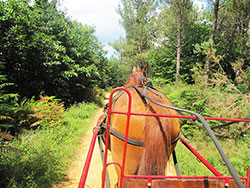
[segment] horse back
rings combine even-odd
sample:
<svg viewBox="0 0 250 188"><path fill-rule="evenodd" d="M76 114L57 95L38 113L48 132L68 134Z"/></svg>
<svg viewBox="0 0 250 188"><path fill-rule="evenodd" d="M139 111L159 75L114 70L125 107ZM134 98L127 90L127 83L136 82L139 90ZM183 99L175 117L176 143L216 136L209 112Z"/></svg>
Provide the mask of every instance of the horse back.
<svg viewBox="0 0 250 188"><path fill-rule="evenodd" d="M161 134L154 132L162 128L160 128L159 124L163 124L163 126L167 126L165 132L170 135L169 142L177 137L179 133L179 122L177 119L171 118L147 117L145 116L132 115L130 118L129 131L128 137L143 142L150 142L154 145L154 138L161 137ZM131 112L145 113L168 114L174 115L177 113L173 110L161 107L148 100L146 100L141 96L138 93L135 89L131 89L130 92L132 97L132 101ZM142 161L143 151L145 154L145 148L128 144L127 149L125 172L125 174L137 174ZM115 137L111 135L110 140L110 147L113 160L121 164L122 164L124 142ZM125 135L126 128L127 116L123 114L112 114L111 119L111 127L121 134ZM114 102L113 107L113 111L117 111L128 112L128 96L125 94L123 94ZM146 95L156 101L167 105L172 106L171 102L163 94L158 91L153 91L147 90ZM117 167L117 172L119 175L120 171ZM153 145L152 145L152 149L155 149ZM156 153L151 154L155 155Z"/></svg>

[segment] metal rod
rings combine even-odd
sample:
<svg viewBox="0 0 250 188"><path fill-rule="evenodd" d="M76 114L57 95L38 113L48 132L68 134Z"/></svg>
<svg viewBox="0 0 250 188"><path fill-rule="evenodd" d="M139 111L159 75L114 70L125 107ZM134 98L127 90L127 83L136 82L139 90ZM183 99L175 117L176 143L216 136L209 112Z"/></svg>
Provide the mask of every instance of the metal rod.
<svg viewBox="0 0 250 188"><path fill-rule="evenodd" d="M96 125L94 132L88 152L85 162L85 163L82 173L78 187L79 188L84 188L84 187L86 180L88 172L88 171L90 164L94 148L97 136L99 129L100 123L99 123L102 118L102 116L100 116Z"/></svg>
<svg viewBox="0 0 250 188"><path fill-rule="evenodd" d="M131 115L148 116L159 117L178 118L189 119L198 119L198 117L194 116L177 115L165 114L159 114L143 113L137 113L131 112ZM245 119L229 118L225 118L209 117L203 117L205 120L209 120L224 121L242 122L250 122L250 119ZM111 112L113 113L122 114L127 114L127 112L115 111Z"/></svg>
<svg viewBox="0 0 250 188"><path fill-rule="evenodd" d="M231 180L234 178L230 176L158 176L142 175L125 175L124 178L128 178L143 179L153 179L151 180L158 179L218 179L227 180ZM245 177L240 177L241 180L245 181L248 179Z"/></svg>
<svg viewBox="0 0 250 188"><path fill-rule="evenodd" d="M222 174L217 171L211 164L198 153L195 149L184 140L181 138L180 139L180 140L183 144L184 145L200 160L215 176L222 176Z"/></svg>
<svg viewBox="0 0 250 188"><path fill-rule="evenodd" d="M128 103L127 119L126 126L125 138L124 145L123 157L122 164L121 172L120 183L120 188L124 187L123 186L123 181L125 168L125 164L127 149L128 140L129 126L131 113L132 97L130 92L126 89L125 88L126 93L127 93L129 98Z"/></svg>

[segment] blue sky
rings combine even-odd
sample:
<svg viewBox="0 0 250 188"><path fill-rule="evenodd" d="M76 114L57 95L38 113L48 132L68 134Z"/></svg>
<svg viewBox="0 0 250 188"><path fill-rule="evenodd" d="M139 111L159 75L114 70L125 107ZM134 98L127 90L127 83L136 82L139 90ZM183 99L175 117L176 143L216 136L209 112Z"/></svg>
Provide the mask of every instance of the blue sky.
<svg viewBox="0 0 250 188"><path fill-rule="evenodd" d="M95 34L100 42L104 45L104 49L108 51L107 57L110 57L112 55L113 51L112 47L108 45L109 42L113 42L126 34L121 26L120 27L119 21L120 17L117 13L116 10L120 1L121 0L61 0L61 9L66 11L67 13L72 19L87 25L94 26L96 30ZM206 0L193 0L195 5L201 7L206 5Z"/></svg>

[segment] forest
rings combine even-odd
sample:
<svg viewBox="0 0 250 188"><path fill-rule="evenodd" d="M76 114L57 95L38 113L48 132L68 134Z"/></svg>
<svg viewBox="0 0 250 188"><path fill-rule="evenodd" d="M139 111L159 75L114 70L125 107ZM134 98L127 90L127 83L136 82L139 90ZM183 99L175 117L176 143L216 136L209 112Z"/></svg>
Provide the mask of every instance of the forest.
<svg viewBox="0 0 250 188"><path fill-rule="evenodd" d="M107 59L102 45L96 37L94 28L71 20L67 13L59 9L60 1L37 0L33 1L27 0L18 1L14 0L0 1L0 16L1 44L0 48L1 94L1 127L8 126L10 119L15 119L13 112L24 100L33 98L37 101L42 93L62 100L66 107L78 102L95 100L95 92L97 88L104 88L122 86L132 66L143 67L146 63L150 67L148 73L152 79L159 83L183 82L189 84L194 84L196 79L203 81L209 86L213 86L212 80L224 75L229 82L234 84L239 91L244 93L249 92L250 82L250 70L249 65L250 61L249 38L250 28L249 24L250 0L207 0L209 6L205 9L198 9L191 0L169 0L165 1L143 0L126 0L120 2L116 12L121 16L120 23L127 35L111 44L117 55ZM197 77L198 74L203 76Z"/></svg>
<svg viewBox="0 0 250 188"><path fill-rule="evenodd" d="M194 83L192 76L194 69L200 68L205 78L206 83L215 71L224 72L233 83L240 84L244 79L246 83L246 74L249 74L249 26L249 15L250 9L249 0L220 0L208 0L209 8L200 10L194 6L193 1L183 0L178 1L172 0L155 3L155 1L136 1L128 0L122 2L118 10L121 17L121 23L126 32L126 37L116 41L113 46L117 51L122 62L127 62L131 64L142 66L144 64L149 64L151 68L151 76L162 79L169 82L180 80L190 83Z"/></svg>
<svg viewBox="0 0 250 188"><path fill-rule="evenodd" d="M250 89L250 0L207 0L207 7L198 8L192 0L120 0L116 11L120 16L120 25L125 31L125 37L120 37L114 42L109 44L115 49L115 54L107 59L103 44L101 44L95 34L95 30L93 26L84 25L71 18L66 11L60 10L60 0L5 0L0 2L0 126L0 146L8 144L24 135L29 131L32 136L36 130L46 133L59 128L58 134L67 134L63 127L72 126L67 119L70 109L80 108L85 110L88 115L78 115L84 119L91 117L89 109L95 110L101 103L104 91L123 85L133 66L140 68L147 64L148 66L147 75L157 87L161 88L165 94L169 96L176 106L211 116L223 116L239 118L247 118L250 113L249 109L250 99L249 93ZM217 131L217 135L223 138L230 138L244 140L250 129L249 124L243 123L236 128L223 128ZM196 133L197 128L190 126L187 122L183 122L183 130L187 135L192 136ZM47 187L59 180L55 172L55 179L46 180ZM9 169L1 159L6 158L0 155L0 164L4 169ZM36 156L40 146L34 150L26 149ZM44 180L40 181L29 187L36 187L43 184ZM9 185L14 187L20 183L16 178L16 184L10 181ZM19 141L14 141L14 147L18 147ZM0 186L7 186L7 185L0 181ZM1 175L7 172L0 170ZM52 140L59 136L53 135ZM24 140L30 140L25 135ZM41 141L44 137L37 137ZM44 153L49 151L42 149ZM250 164L246 160L245 165ZM44 164L48 163L45 158ZM58 162L56 157L54 163Z"/></svg>

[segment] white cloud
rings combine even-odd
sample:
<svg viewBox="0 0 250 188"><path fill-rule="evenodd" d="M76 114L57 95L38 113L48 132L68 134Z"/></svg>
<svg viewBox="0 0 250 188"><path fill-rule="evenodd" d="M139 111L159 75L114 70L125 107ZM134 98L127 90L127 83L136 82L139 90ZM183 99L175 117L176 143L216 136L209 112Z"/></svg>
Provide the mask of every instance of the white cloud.
<svg viewBox="0 0 250 188"><path fill-rule="evenodd" d="M112 52L111 46L108 46L108 42L112 42L117 39L121 36L124 36L124 31L119 23L120 16L117 14L116 10L118 7L119 0L65 0L61 2L61 9L67 8L67 14L73 18L71 19L77 20L77 21L87 25L94 26L96 30L96 35L99 41L105 45L105 47L109 52L108 56L110 56Z"/></svg>
<svg viewBox="0 0 250 188"><path fill-rule="evenodd" d="M200 10L205 9L207 5L206 1L202 0L193 0L194 5L198 7L199 9Z"/></svg>
<svg viewBox="0 0 250 188"><path fill-rule="evenodd" d="M67 13L72 19L87 25L94 26L96 30L95 34L100 42L104 45L104 49L108 51L108 57L110 57L115 50L107 44L114 41L125 35L124 29L120 26L119 21L120 17L116 11L118 7L119 0L61 0L61 9L67 9ZM206 0L193 0L194 4L201 9L203 5L206 8Z"/></svg>

